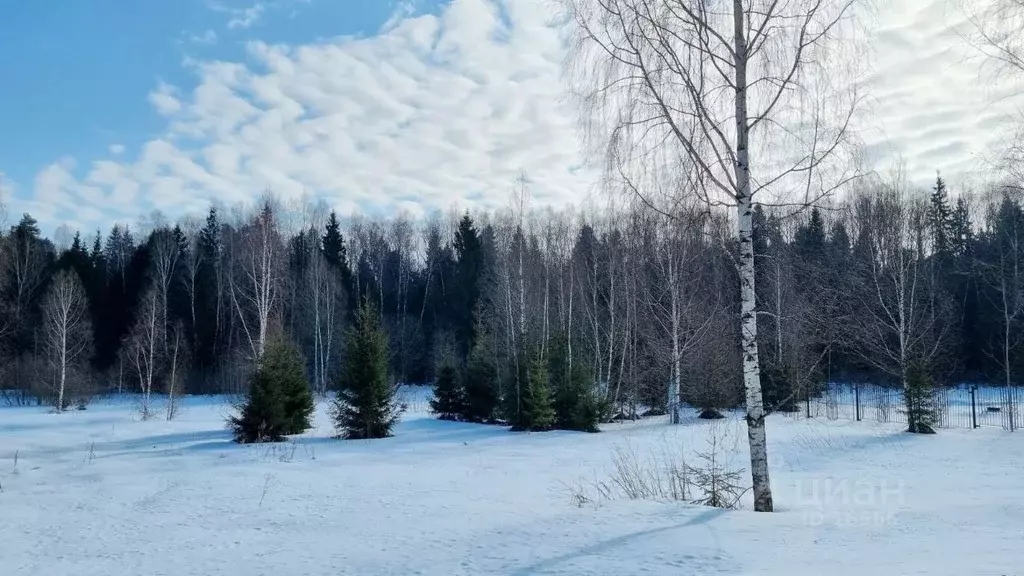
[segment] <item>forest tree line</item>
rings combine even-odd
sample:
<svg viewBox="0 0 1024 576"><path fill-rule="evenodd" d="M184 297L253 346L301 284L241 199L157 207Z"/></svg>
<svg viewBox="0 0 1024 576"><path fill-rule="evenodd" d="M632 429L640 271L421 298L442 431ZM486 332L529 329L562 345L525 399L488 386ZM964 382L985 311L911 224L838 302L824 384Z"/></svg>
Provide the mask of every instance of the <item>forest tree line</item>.
<svg viewBox="0 0 1024 576"><path fill-rule="evenodd" d="M391 382L430 383L439 375L477 383L475 419L513 421L532 405L530 383L542 377L548 404L587 398L600 419L670 412L682 404L709 410L743 405L743 392L737 317L739 303L734 226L726 211L697 205L667 213L639 202L582 210L531 209L523 202L506 211L438 214L420 221L409 217L342 219L324 206L287 206L268 197L255 211L211 209L205 218L169 223L157 215L142 226L124 226L54 244L27 213L2 236L2 394L9 403L45 402L66 408L102 392L136 392L147 400L155 394L242 393L269 339L281 334L300 350L312 391L323 396L336 387L342 365L344 336L360 303L372 303L388 341ZM936 383L981 382L1015 384L1024 365L1024 205L1016 187L995 187L981 195L951 194L940 177L931 190L918 190L896 177L866 181L834 204L796 211L755 207L755 259L763 392L770 410L788 409L826 382L859 380L904 385L910 375L924 371Z"/></svg>

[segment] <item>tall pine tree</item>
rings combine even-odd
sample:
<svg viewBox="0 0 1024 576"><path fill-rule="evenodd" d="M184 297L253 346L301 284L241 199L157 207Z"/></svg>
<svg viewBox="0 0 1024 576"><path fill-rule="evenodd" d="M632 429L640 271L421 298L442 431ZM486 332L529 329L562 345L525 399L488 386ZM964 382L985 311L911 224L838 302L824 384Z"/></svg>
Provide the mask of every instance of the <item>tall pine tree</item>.
<svg viewBox="0 0 1024 576"><path fill-rule="evenodd" d="M220 278L221 256L221 229L216 208L211 207L207 216L204 227L200 230L196 250L198 250L198 264L196 268L195 291L196 324L193 328L194 340L193 344L196 369L204 373L212 373L218 364L222 331L221 320L221 285Z"/></svg>
<svg viewBox="0 0 1024 576"><path fill-rule="evenodd" d="M352 293L352 274L348 259L346 247L336 212L332 210L328 218L321 244L324 257L327 262L340 276L342 285L347 293ZM349 298L349 305L353 306L358 302L358 298Z"/></svg>
<svg viewBox="0 0 1024 576"><path fill-rule="evenodd" d="M475 332L474 315L480 296L480 280L484 267L483 249L480 236L467 212L461 220L454 241L456 258L457 284L453 301L455 330L461 359L465 359L474 345L476 336Z"/></svg>
<svg viewBox="0 0 1024 576"><path fill-rule="evenodd" d="M948 259L950 252L950 241L952 220L948 200L948 192L944 180L939 176L931 193L929 215L930 223L932 230L933 250L937 257L945 263Z"/></svg>

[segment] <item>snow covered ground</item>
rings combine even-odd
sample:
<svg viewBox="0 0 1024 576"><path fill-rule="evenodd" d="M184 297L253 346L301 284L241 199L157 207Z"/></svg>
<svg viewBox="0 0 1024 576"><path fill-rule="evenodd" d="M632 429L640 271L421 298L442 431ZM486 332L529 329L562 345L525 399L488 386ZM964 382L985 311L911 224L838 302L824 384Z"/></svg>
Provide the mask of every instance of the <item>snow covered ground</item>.
<svg viewBox="0 0 1024 576"><path fill-rule="evenodd" d="M0 408L0 575L183 575L562 574L567 575L698 574L1024 575L1024 433L1011 434L996 428L941 431L937 437L910 437L896 425L770 417L768 426L777 514L718 510L671 502L616 501L576 506L565 485L608 476L613 450L626 447L644 456L668 449L702 450L713 432L739 445L732 455L735 466L746 464L742 421L736 417L716 424L693 420L672 428L660 419L605 426L602 434L567 433L513 434L502 428L435 421L425 413L423 398L416 398L394 438L372 441L335 441L322 405L313 430L290 443L272 446L236 446L222 424L231 407L219 399L190 399L180 420L138 422L126 402L99 403L82 412L52 415L35 408Z"/></svg>

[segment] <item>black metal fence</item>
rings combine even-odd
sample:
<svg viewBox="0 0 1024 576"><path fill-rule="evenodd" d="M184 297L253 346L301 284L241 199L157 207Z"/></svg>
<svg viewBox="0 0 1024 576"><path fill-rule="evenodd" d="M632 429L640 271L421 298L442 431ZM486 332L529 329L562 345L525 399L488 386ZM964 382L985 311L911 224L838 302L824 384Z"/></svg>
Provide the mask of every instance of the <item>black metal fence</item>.
<svg viewBox="0 0 1024 576"><path fill-rule="evenodd" d="M973 385L935 388L934 395L938 426L944 428L1000 427L1012 431L1024 427L1024 386L1000 387ZM793 412L792 416L839 420L874 421L886 423L907 423L903 389L869 384L850 384L830 383L819 394L799 403L799 411Z"/></svg>

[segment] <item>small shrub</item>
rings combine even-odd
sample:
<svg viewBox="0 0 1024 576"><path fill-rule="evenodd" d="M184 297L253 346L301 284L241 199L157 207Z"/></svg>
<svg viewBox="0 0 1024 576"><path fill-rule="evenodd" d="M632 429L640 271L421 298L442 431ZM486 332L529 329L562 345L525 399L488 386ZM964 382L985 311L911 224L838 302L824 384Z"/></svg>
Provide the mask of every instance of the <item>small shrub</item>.
<svg viewBox="0 0 1024 576"><path fill-rule="evenodd" d="M660 450L643 457L629 444L616 446L612 453L612 468L606 479L578 482L566 486L573 504L580 507L608 500L621 499L689 502L694 504L724 508L735 508L746 491L741 485L743 469L735 469L730 466L729 456L736 446L726 446L729 438L715 426L711 426L705 450L696 454L696 464L688 462L686 450L680 445L672 445L663 438Z"/></svg>
<svg viewBox="0 0 1024 576"><path fill-rule="evenodd" d="M663 439L660 452L654 452L642 458L633 445L627 443L614 447L612 453L612 468L607 478L580 482L567 486L573 503L580 506L618 499L690 502L693 483L690 477L690 470L686 463L685 451L682 446L671 446Z"/></svg>

